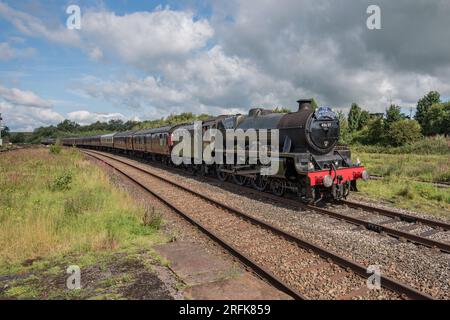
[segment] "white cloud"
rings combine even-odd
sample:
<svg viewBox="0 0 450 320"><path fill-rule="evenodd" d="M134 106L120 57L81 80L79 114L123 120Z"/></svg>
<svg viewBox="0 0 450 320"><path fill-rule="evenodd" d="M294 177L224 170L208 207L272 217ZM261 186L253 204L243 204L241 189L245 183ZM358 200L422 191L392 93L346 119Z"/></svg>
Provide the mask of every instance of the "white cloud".
<svg viewBox="0 0 450 320"><path fill-rule="evenodd" d="M68 30L65 25L50 26L40 19L29 14L12 8L6 4L0 2L0 15L15 26L23 34L34 37L41 37L53 42L71 46L78 47L83 50L94 60L99 60L108 55L116 56L133 65L149 70L154 70L158 68L155 60L167 62L171 59L178 60L195 50L204 47L207 41L212 37L214 32L208 21L204 19L196 20L192 12L174 11L167 8L163 9L159 8L152 12L139 12L121 15L106 11L83 10L81 30Z"/></svg>
<svg viewBox="0 0 450 320"><path fill-rule="evenodd" d="M38 96L34 93L30 91L26 91L15 88L7 88L0 85L0 97L14 105L19 105L32 107L39 108L51 108L52 104L51 102Z"/></svg>
<svg viewBox="0 0 450 320"><path fill-rule="evenodd" d="M204 47L207 40L213 36L213 30L207 20L194 20L192 12L174 11L167 8L150 12L138 12L119 16L112 12L100 11L101 12L87 11L83 16L81 34L83 39L90 48L91 56L98 58L111 53L117 55L125 61L148 70L157 70L156 61L173 59L177 60L194 50Z"/></svg>
<svg viewBox="0 0 450 320"><path fill-rule="evenodd" d="M67 45L76 46L80 45L79 33L67 29L64 25L55 26L51 27L46 25L42 20L37 18L30 14L12 8L5 3L0 2L0 16L1 16L15 26L21 32L26 35L34 37L43 37L49 40Z"/></svg>
<svg viewBox="0 0 450 320"><path fill-rule="evenodd" d="M33 92L21 90L16 88L7 88L0 85L0 112L3 113L3 117L6 125L12 130L17 131L31 131L35 128L41 126L45 126L58 123L64 119L62 115L52 109L52 104L51 102L40 97Z"/></svg>
<svg viewBox="0 0 450 320"><path fill-rule="evenodd" d="M85 125L99 121L102 122L107 122L111 120L126 120L126 118L123 114L119 113L98 113L92 112L85 110L81 110L68 113L67 116L68 119L76 122L82 125Z"/></svg>
<svg viewBox="0 0 450 320"><path fill-rule="evenodd" d="M0 14L25 34L67 45L77 46L95 61L103 60L115 63L117 59L128 64L131 75L111 78L86 77L75 82L73 89L87 97L108 101L118 107L138 110L141 116L154 118L181 111L217 113L244 111L254 106L285 106L294 108L299 97L314 97L322 104L345 108L355 101L373 111L383 111L391 99L402 106L413 106L417 100L429 90L437 90L450 97L450 34L447 27L450 8L448 1L393 1L381 0L383 30L370 32L365 29L366 8L370 1L366 0L345 5L330 0L283 0L279 2L252 0L231 0L226 2L213 2L213 16L208 19L196 19L193 12L157 8L154 12L138 12L119 15L103 8L96 11L92 9L83 10L82 30L69 31L63 26L50 27L43 21L0 3ZM71 116L95 119L96 115L89 110ZM394 14L400 10L405 14L398 16Z"/></svg>
<svg viewBox="0 0 450 320"><path fill-rule="evenodd" d="M0 101L0 111L4 120L4 124L14 131L32 131L36 128L42 126L46 126L60 122L64 119L60 114L56 112L51 109L45 109L33 107L18 105L14 105L10 103L4 101Z"/></svg>

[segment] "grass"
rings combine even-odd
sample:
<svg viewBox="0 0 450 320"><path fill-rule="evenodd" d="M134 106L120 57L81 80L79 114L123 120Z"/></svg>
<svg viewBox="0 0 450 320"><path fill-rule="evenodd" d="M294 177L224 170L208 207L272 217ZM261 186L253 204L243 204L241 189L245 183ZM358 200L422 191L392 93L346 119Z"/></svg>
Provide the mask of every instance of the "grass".
<svg viewBox="0 0 450 320"><path fill-rule="evenodd" d="M385 177L383 180L374 180L359 183L358 187L363 196L391 203L395 207L421 212L428 213L438 217L450 219L450 189L438 188L432 184L419 181L438 182L450 182L450 159L448 155L387 154L362 152L357 150L353 155L354 158L359 157L363 164L368 170L370 174L381 175Z"/></svg>
<svg viewBox="0 0 450 320"><path fill-rule="evenodd" d="M450 183L450 155L425 155L403 154L393 154L371 153L360 152L356 151L353 156L354 158L358 157L367 168L371 174L374 174L393 178L397 177L405 179L417 180L429 182L446 182Z"/></svg>
<svg viewBox="0 0 450 320"><path fill-rule="evenodd" d="M430 214L440 218L450 219L450 189L439 189L430 184L400 180L386 179L388 180L373 180L366 182L362 182L358 184L358 188L361 193L361 196L370 198L375 201L382 201L387 202L395 207Z"/></svg>
<svg viewBox="0 0 450 320"><path fill-rule="evenodd" d="M433 154L450 155L450 138L439 135L432 137L426 137L414 142L414 143L405 145L400 147L395 147L379 145L366 145L356 144L352 146L352 150L357 150L361 152L374 153L397 154L417 154L426 155Z"/></svg>
<svg viewBox="0 0 450 320"><path fill-rule="evenodd" d="M42 269L52 269L52 263L47 262L68 255L78 255L89 260L85 264L92 263L91 259L102 252L110 253L116 250L146 246L166 241L165 236L158 230L162 223L161 216L153 211L147 212L135 203L127 193L116 188L103 170L84 159L77 151L65 149L58 153L51 152L47 149L29 149L0 155L0 275L21 273L26 272L23 262L30 259L41 259L33 263L33 270ZM6 292L12 296L33 296L34 292L18 287Z"/></svg>

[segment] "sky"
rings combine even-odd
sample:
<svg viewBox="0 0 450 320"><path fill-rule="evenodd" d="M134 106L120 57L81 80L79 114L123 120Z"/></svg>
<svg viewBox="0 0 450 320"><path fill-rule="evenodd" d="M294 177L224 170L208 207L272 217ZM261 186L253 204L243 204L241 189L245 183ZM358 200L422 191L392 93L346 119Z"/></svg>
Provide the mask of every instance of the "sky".
<svg viewBox="0 0 450 320"><path fill-rule="evenodd" d="M5 124L13 131L28 131L68 119L84 124L112 119L133 120L157 119L173 113L185 112L219 114L243 113L254 107L271 108L281 106L295 109L297 99L314 97L319 104L346 112L353 101L372 112L383 112L391 102L399 105L407 112L416 106L417 100L431 90L438 90L444 99L450 98L450 0L340 0L234 0L140 1L130 0L100 1L22 0L8 1L0 0L0 108ZM379 5L381 29L367 29L367 8L373 4ZM69 29L66 22L70 15L65 12L70 5L78 5L81 11L80 29Z"/></svg>

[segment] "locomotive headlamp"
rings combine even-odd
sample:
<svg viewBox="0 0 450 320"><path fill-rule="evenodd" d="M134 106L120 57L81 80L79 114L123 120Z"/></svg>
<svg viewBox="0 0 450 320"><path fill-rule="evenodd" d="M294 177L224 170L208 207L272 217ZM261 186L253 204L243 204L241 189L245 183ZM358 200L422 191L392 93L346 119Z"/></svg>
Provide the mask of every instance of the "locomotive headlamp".
<svg viewBox="0 0 450 320"><path fill-rule="evenodd" d="M368 170L364 170L361 175L361 177L364 181L368 181L370 177L368 172L366 171Z"/></svg>
<svg viewBox="0 0 450 320"><path fill-rule="evenodd" d="M315 168L313 163L312 162L308 162L308 171L314 171Z"/></svg>
<svg viewBox="0 0 450 320"><path fill-rule="evenodd" d="M326 175L323 180L323 185L328 188L332 186L333 184L333 179L331 175Z"/></svg>
<svg viewBox="0 0 450 320"><path fill-rule="evenodd" d="M360 166L361 164L361 162L359 158L357 158L355 164L356 166Z"/></svg>

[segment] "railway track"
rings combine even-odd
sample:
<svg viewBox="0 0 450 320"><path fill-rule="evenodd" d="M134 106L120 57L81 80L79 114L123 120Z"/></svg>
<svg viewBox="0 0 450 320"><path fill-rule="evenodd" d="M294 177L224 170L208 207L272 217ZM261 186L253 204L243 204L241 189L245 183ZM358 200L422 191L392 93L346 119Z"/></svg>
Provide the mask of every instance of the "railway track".
<svg viewBox="0 0 450 320"><path fill-rule="evenodd" d="M203 177L209 181L215 183L230 185L235 189L248 193L260 196L262 195L270 200L280 202L282 198L283 203L288 204L296 208L311 210L341 220L377 233L384 234L400 240L404 240L431 248L435 248L446 253L450 253L450 243L434 240L429 237L439 233L450 231L450 224L445 222L423 218L394 211L350 201L339 201L343 206L335 209L331 209L316 205L308 205L290 197L281 197L268 193L261 193L249 187L241 186L228 182L221 182L216 179L209 177ZM416 234L401 229L413 230L421 226L428 226L430 229L420 234ZM379 216L386 216L390 218L379 223L371 222L370 215ZM409 223L409 226L398 228L389 227L390 224L398 221ZM348 212L348 208L353 208L359 210L358 212ZM365 214L370 214L361 218L360 216ZM180 169L174 169L181 171Z"/></svg>
<svg viewBox="0 0 450 320"><path fill-rule="evenodd" d="M449 188L450 188L450 183L446 182L439 182L427 181L415 179L410 179L404 178L404 179L415 182L429 184L433 185L438 188L444 188L442 189ZM380 175L376 175L372 174L371 176L370 174L370 179L377 180L381 180L385 179L385 177Z"/></svg>
<svg viewBox="0 0 450 320"><path fill-rule="evenodd" d="M358 297L394 299L398 298L421 299L434 299L428 295L388 277L381 276L382 290L368 290L366 280L368 276L366 267L338 255L256 218L242 211L166 178L147 168L143 168L120 158L96 151L89 150L84 153L105 163L127 177L171 208L200 229L258 274L276 287L297 299L349 299Z"/></svg>
<svg viewBox="0 0 450 320"><path fill-rule="evenodd" d="M333 209L317 205L308 205L290 197L281 197L268 193L261 193L249 187L241 186L228 182L221 182L216 179L209 177L202 177L212 183L230 185L236 190L241 190L244 192L265 197L277 202L283 201L284 204L288 204L296 208L310 210L341 220L377 233L384 234L400 240L404 240L431 248L435 248L446 253L450 253L450 243L434 240L430 238L436 234L450 231L450 223L448 223L414 216L382 208L379 208L350 201L339 201L343 206ZM398 221L401 221L409 224L409 226L398 228L388 226ZM382 215L390 218L379 223L371 222L372 218ZM409 232L422 226L428 226L429 229L419 234ZM358 210L357 212L349 212L349 207ZM174 169L181 171L180 169Z"/></svg>

